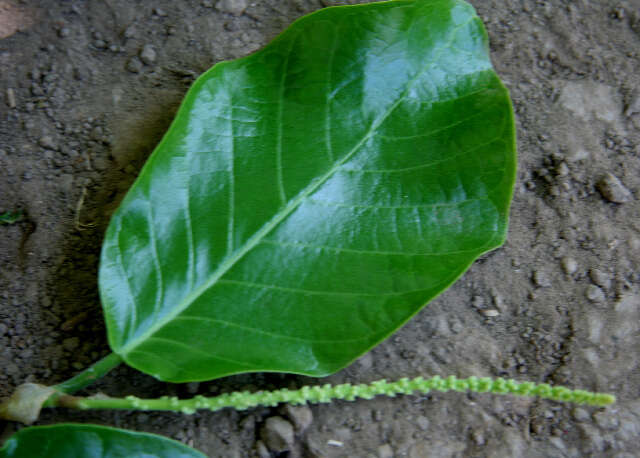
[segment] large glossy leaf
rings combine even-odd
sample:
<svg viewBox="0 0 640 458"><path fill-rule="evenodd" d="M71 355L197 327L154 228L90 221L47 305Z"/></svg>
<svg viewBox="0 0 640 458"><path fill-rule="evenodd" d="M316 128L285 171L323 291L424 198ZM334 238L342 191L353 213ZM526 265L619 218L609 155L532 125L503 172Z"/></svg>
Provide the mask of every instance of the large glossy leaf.
<svg viewBox="0 0 640 458"><path fill-rule="evenodd" d="M131 366L167 381L203 380L248 371L281 371L320 376L335 372L381 341L459 277L477 256L503 243L514 178L515 156L513 115L508 94L491 67L485 30L470 4L457 0L417 0L328 8L300 19L264 49L248 57L216 65L197 80L188 93L174 121L111 221L102 252L100 286L111 347Z"/></svg>
<svg viewBox="0 0 640 458"><path fill-rule="evenodd" d="M203 454L178 442L157 435L130 431L94 425L68 424L60 424L51 426L28 427L21 430L8 439L0 450L0 458L133 458L207 458Z"/></svg>

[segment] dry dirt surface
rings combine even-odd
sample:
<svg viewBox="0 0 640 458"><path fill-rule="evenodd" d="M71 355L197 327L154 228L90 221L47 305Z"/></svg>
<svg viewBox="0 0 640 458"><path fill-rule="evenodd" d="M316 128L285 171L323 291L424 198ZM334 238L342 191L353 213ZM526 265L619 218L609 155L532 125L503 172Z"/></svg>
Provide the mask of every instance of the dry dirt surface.
<svg viewBox="0 0 640 458"><path fill-rule="evenodd" d="M419 375L503 376L615 393L619 403L606 409L582 408L552 402L483 395L441 394L315 406L307 410L269 408L189 415L146 412L73 412L62 409L44 411L39 423L90 422L162 434L192 445L212 457L577 457L588 456L633 457L640 448L640 58L640 0L471 0L488 27L494 64L512 93L517 118L519 165L508 243L475 263L462 279L390 339L327 381L359 382ZM167 127L192 80L218 61L243 56L262 47L299 16L337 2L322 0L154 0L1 1L0 24L12 34L0 40L0 212L22 210L25 218L12 225L0 225L0 396L6 396L25 380L52 384L66 379L108 352L95 281L102 237L110 215ZM122 366L90 389L116 395L211 395L232 390L295 387L318 380L279 374L242 375L207 383L165 384ZM288 452L269 450L265 445L275 433L290 442ZM14 423L0 423L0 442L21 427ZM292 423L296 425L293 441L286 437Z"/></svg>

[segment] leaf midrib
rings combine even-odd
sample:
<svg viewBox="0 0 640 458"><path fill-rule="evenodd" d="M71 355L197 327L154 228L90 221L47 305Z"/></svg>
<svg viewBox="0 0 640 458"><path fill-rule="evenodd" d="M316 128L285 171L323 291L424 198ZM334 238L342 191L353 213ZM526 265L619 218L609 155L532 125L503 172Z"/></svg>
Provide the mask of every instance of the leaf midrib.
<svg viewBox="0 0 640 458"><path fill-rule="evenodd" d="M283 221L308 197L337 172L339 168L355 154L375 132L378 128L388 117L405 99L411 87L429 67L436 63L443 52L450 47L452 39L458 30L474 20L474 15L470 19L452 29L446 42L439 50L432 60L423 67L407 82L404 90L382 116L372 123L368 131L356 145L330 168L326 173L319 178L314 180L283 208L278 212L252 236L248 240L242 247L222 262L210 276L208 280L186 297L173 309L153 324L144 332L120 348L116 353L125 356L184 311L198 298L217 283L220 278L225 274L250 251L262 241L267 234Z"/></svg>

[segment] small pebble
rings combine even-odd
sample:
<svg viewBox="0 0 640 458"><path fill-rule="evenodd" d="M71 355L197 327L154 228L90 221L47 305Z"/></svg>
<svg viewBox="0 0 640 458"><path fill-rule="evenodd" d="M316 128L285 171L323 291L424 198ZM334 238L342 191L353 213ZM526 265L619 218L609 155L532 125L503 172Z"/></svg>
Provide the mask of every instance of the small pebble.
<svg viewBox="0 0 640 458"><path fill-rule="evenodd" d="M464 325L458 320L452 320L450 323L450 329L454 334L458 334L464 330Z"/></svg>
<svg viewBox="0 0 640 458"><path fill-rule="evenodd" d="M576 260L570 257L566 257L562 259L561 263L562 267L566 274L570 275L576 272L578 267Z"/></svg>
<svg viewBox="0 0 640 458"><path fill-rule="evenodd" d="M9 108L16 108L17 105L15 93L14 89L10 88L7 88L6 93L6 98L7 104Z"/></svg>
<svg viewBox="0 0 640 458"><path fill-rule="evenodd" d="M472 299L472 306L477 309L483 309L485 305L485 302L483 297L481 296L474 296Z"/></svg>
<svg viewBox="0 0 640 458"><path fill-rule="evenodd" d="M135 26L134 24L130 24L125 30L123 34L124 37L127 38L131 38L135 36L137 31Z"/></svg>
<svg viewBox="0 0 640 458"><path fill-rule="evenodd" d="M242 14L248 5L246 0L220 0L216 5L216 9L224 13L229 13L238 16Z"/></svg>
<svg viewBox="0 0 640 458"><path fill-rule="evenodd" d="M604 302L606 298L604 293L602 289L599 287L595 285L590 285L587 289L586 295L589 300L593 302Z"/></svg>
<svg viewBox="0 0 640 458"><path fill-rule="evenodd" d="M588 423L584 423L579 426L578 430L580 430L583 437L584 445L588 444L593 452L604 452L605 446L605 441L600 432L596 427ZM595 453L591 453L590 456L602 456L601 454Z"/></svg>
<svg viewBox="0 0 640 458"><path fill-rule="evenodd" d="M148 65L152 65L156 60L157 55L154 47L150 43L143 46L140 52L140 59L144 64Z"/></svg>
<svg viewBox="0 0 640 458"><path fill-rule="evenodd" d="M271 454L268 449L266 445L260 440L258 440L255 445L255 447L257 454L259 458L271 458Z"/></svg>
<svg viewBox="0 0 640 458"><path fill-rule="evenodd" d="M45 135L38 140L38 144L42 147L51 150L56 150L57 146L54 142L51 136Z"/></svg>
<svg viewBox="0 0 640 458"><path fill-rule="evenodd" d="M488 317L490 318L499 316L500 314L500 312L498 310L494 309L484 309L486 310L481 310L480 312L483 316Z"/></svg>
<svg viewBox="0 0 640 458"><path fill-rule="evenodd" d="M547 287L551 286L551 281L547 274L545 272L538 270L537 270L533 272L533 280L535 285L539 287Z"/></svg>
<svg viewBox="0 0 640 458"><path fill-rule="evenodd" d="M70 29L66 27L64 27L58 30L58 36L62 38L64 38L70 35Z"/></svg>
<svg viewBox="0 0 640 458"><path fill-rule="evenodd" d="M496 290L492 288L491 294L493 303L498 310L504 310L506 306L503 296Z"/></svg>
<svg viewBox="0 0 640 458"><path fill-rule="evenodd" d="M429 429L430 422L429 422L428 418L422 415L416 418L416 423L421 430L426 431Z"/></svg>
<svg viewBox="0 0 640 458"><path fill-rule="evenodd" d="M569 168L566 163L567 162L562 162L556 167L556 172L558 176L563 177L567 176L569 173Z"/></svg>
<svg viewBox="0 0 640 458"><path fill-rule="evenodd" d="M143 66L142 62L139 58L134 56L127 62L126 67L127 70L133 73L138 73L142 70Z"/></svg>
<svg viewBox="0 0 640 458"><path fill-rule="evenodd" d="M274 416L267 419L261 431L261 438L269 450L280 453L290 449L294 441L294 429L292 424L280 416Z"/></svg>
<svg viewBox="0 0 640 458"><path fill-rule="evenodd" d="M290 419L298 433L304 432L311 424L313 420L313 415L311 409L307 405L303 405L295 406L290 404L286 404L283 409L286 416Z"/></svg>
<svg viewBox="0 0 640 458"><path fill-rule="evenodd" d="M383 444L378 447L378 458L393 458L394 454L391 445L387 444Z"/></svg>
<svg viewBox="0 0 640 458"><path fill-rule="evenodd" d="M624 111L625 116L630 117L636 114L640 114L640 92L638 92L634 94L633 98L628 104L626 107L625 112Z"/></svg>
<svg viewBox="0 0 640 458"><path fill-rule="evenodd" d="M614 413L610 411L605 410L595 413L593 416L595 423L601 428L607 430L616 430L619 426L619 421L617 417Z"/></svg>
<svg viewBox="0 0 640 458"><path fill-rule="evenodd" d="M632 198L632 194L622 183L618 178L610 173L607 173L603 178L599 180L596 186L601 195L607 200L614 203L622 203L629 202Z"/></svg>
<svg viewBox="0 0 640 458"><path fill-rule="evenodd" d="M482 446L486 443L483 433L477 430L473 432L471 436L474 443L478 446Z"/></svg>
<svg viewBox="0 0 640 458"><path fill-rule="evenodd" d="M159 8L154 8L153 10L153 14L160 17L166 17L167 15L167 14L163 9Z"/></svg>
<svg viewBox="0 0 640 458"><path fill-rule="evenodd" d="M591 269L589 273L591 280L598 286L603 288L607 290L611 288L611 278L606 273L599 269Z"/></svg>

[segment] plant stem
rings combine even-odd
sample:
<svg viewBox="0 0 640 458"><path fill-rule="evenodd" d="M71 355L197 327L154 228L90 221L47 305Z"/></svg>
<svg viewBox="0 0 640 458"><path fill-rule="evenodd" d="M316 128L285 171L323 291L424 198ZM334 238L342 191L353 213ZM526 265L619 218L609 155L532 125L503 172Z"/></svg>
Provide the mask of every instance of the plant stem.
<svg viewBox="0 0 640 458"><path fill-rule="evenodd" d="M370 399L378 395L394 396L398 394L411 394L415 392L426 394L432 391L469 391L483 393L508 394L524 396L535 396L552 400L601 406L615 402L615 396L608 394L591 392L528 382L521 383L511 380L470 377L466 379L459 379L454 376L443 378L437 376L427 379L420 377L411 379L405 378L392 382L382 380L367 384L352 385L348 384L305 387L298 390L283 389L269 392L263 391L253 393L247 392L234 392L210 398L199 396L184 400L173 397L164 397L156 399L142 399L132 396L121 398L96 397L90 398L62 396L55 405L82 410L95 409L160 410L178 411L189 415L199 409L215 411L228 407L240 410L258 406L274 406L280 403L302 404L309 403L324 403L339 399L352 401L357 398Z"/></svg>
<svg viewBox="0 0 640 458"><path fill-rule="evenodd" d="M46 386L34 383L25 383L19 386L9 398L0 403L0 418L30 424L37 420L42 407L52 407L61 405L61 398L71 398L71 394L87 386L103 376L122 362L121 356L111 353L79 374L66 381L54 386Z"/></svg>
<svg viewBox="0 0 640 458"><path fill-rule="evenodd" d="M95 363L84 371L65 381L52 387L58 391L65 394L71 394L82 389L97 380L101 378L122 362L122 358L118 355L114 353L111 353Z"/></svg>

